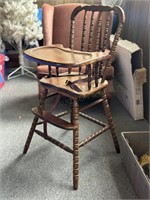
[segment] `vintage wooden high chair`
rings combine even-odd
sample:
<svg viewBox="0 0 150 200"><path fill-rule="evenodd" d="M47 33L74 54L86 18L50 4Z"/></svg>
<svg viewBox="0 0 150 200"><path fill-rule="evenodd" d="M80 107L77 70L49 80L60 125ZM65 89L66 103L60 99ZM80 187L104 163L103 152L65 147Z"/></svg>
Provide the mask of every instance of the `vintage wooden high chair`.
<svg viewBox="0 0 150 200"><path fill-rule="evenodd" d="M40 82L44 89L43 94L39 102L39 106L32 109L34 115L34 119L25 145L23 153L25 154L29 147L34 132L58 146L73 155L73 188L78 190L79 164L79 148L91 141L98 136L107 131L110 130L117 153L120 152L119 146L113 122L112 116L106 95L105 90L109 82L105 79L107 69L111 64L115 57L115 51L125 19L123 10L117 6L112 7L99 5L87 5L85 6L79 6L73 10L71 17L70 44L70 49L56 46L46 46L30 49L25 51L26 57L38 62L49 65L49 76L43 77ZM73 148L71 148L57 140L51 137L48 133L48 123L60 128L73 131ZM82 141L79 141L79 127L80 123L79 116L86 118L86 119L99 125L100 129L90 135ZM105 123L82 112L87 108L89 109L99 103L102 103L108 123ZM53 114L52 110L56 106L60 96L64 96L70 99L70 104L71 106L69 111L65 111L58 114ZM47 90L57 93L56 101L50 111L47 111L44 106ZM114 11L118 15L119 23L111 47L109 43L110 39L111 27ZM90 97L98 93L99 98L82 108L79 108L79 99ZM81 51L74 50L74 43L77 37L81 37ZM76 20L80 14L83 18L82 23L82 27L77 27ZM51 66L56 66L56 76L51 76ZM60 66L68 69L68 72L59 74L59 68ZM61 117L69 113L70 115L70 123ZM38 129L39 124L43 125L43 131ZM74 72L73 68L78 68L78 73ZM88 43L84 43L87 38L84 38L88 36ZM93 41L93 36L97 39ZM96 23L93 22L96 17ZM87 24L89 28L87 31Z"/></svg>
<svg viewBox="0 0 150 200"><path fill-rule="evenodd" d="M53 44L60 44L64 46L65 48L69 48L70 46L70 19L72 11L78 6L82 5L86 5L85 4L77 3L65 3L67 4L62 4L53 6L49 4L43 4L42 9L42 18L43 38L43 45L45 46L49 46ZM108 70L106 74L106 78L108 81L108 85L106 89L106 95L110 100L113 92L113 89L114 68L112 65ZM43 77L48 74L48 67L47 65L39 64L36 69L36 74L39 81L42 77ZM77 50L81 50L81 39L82 38L77 35L76 34L74 45L74 49ZM82 22L83 17L82 15L78 15L80 16L76 19L77 29L82 29L82 28L83 20ZM42 93L43 89L42 85L39 82L38 87L38 92L39 98ZM88 31L84 34L86 35L84 43L88 45ZM51 66L51 71L52 75L55 75L56 73L55 67ZM64 68L63 68L59 68L59 73L63 73L64 72L68 70ZM94 17L94 21L93 22L94 26L96 26L97 17ZM96 41L96 35L92 36L93 40L94 41ZM71 71L77 71L77 68L75 68ZM96 3L99 2L95 0L91 1ZM90 26L89 22L91 21L89 20L87 25ZM100 0L98 1L101 2Z"/></svg>

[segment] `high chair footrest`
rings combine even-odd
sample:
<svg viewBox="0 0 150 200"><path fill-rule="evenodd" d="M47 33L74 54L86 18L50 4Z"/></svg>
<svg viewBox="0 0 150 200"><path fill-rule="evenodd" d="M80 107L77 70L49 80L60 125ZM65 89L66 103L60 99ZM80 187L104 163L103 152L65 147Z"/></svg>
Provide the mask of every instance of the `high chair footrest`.
<svg viewBox="0 0 150 200"><path fill-rule="evenodd" d="M34 107L36 108L32 108L32 111L35 115L44 120L44 121L54 125L60 128L68 130L72 130L75 129L75 128L72 123L70 123L62 119L61 118L51 114L48 112L38 108L39 107Z"/></svg>

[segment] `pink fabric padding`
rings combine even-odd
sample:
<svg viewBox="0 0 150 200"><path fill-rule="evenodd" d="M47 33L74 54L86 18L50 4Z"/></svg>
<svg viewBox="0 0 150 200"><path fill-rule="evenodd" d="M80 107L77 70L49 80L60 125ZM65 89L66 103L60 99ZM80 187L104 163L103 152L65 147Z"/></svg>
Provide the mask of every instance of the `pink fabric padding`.
<svg viewBox="0 0 150 200"><path fill-rule="evenodd" d="M74 8L82 4L75 3L77 4L73 3L75 4L64 4L56 6L55 5L54 16L53 33L53 44L63 44L64 47L69 47L70 31L70 17L72 12Z"/></svg>
<svg viewBox="0 0 150 200"><path fill-rule="evenodd" d="M79 4L66 4L55 6L54 11L54 15L53 34L53 44L63 44L64 47L69 47L70 33L70 19L73 9L81 4L78 3ZM83 23L83 16L84 12L80 12L76 18L75 23L75 31L74 44L74 48L72 49L81 50L81 42ZM93 35L92 48L93 51L95 51L96 40L97 36L98 18L98 13L95 13L94 16L94 21L93 26L95 35ZM104 35L104 31L106 24L107 13L106 15L104 12L103 17L101 35L101 40L103 43ZM88 49L88 43L89 33L89 29L87 29L85 33L85 46L84 51L87 51ZM88 13L87 20L87 27L90 27L90 23L91 13ZM110 15L110 24L112 24L112 15ZM109 29L109 31L108 29L109 35L111 30ZM107 44L108 44L109 47L109 41ZM84 4L82 4L82 5L86 5Z"/></svg>
<svg viewBox="0 0 150 200"><path fill-rule="evenodd" d="M54 6L52 6L48 4L43 4L42 9L42 17L43 29L44 41L44 45L47 45L48 46L52 44L53 32L53 22L54 10Z"/></svg>

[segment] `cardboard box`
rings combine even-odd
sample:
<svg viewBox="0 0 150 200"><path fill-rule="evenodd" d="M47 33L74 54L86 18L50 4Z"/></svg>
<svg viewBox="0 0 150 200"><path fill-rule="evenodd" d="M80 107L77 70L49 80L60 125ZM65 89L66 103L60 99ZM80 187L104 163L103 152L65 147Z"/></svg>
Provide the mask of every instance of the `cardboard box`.
<svg viewBox="0 0 150 200"><path fill-rule="evenodd" d="M150 180L139 163L139 158L144 154L149 151L149 134L150 132L145 131L141 132L140 131L136 132L125 132L121 133L121 141L120 145L121 149L121 155L123 163L124 166L126 170L132 185L135 191L135 192L139 199L150 199Z"/></svg>
<svg viewBox="0 0 150 200"><path fill-rule="evenodd" d="M142 49L136 44L129 41L120 39L118 43L118 45L116 49L116 59L114 65L115 72L114 85L114 90L117 97L123 105L133 118L135 120L139 120L144 118L143 109L143 85L146 81L146 68L143 67L143 60ZM112 37L114 37L113 34Z"/></svg>
<svg viewBox="0 0 150 200"><path fill-rule="evenodd" d="M0 54L0 89L3 87L4 83L4 77L5 73L4 70L4 66L5 56L2 54Z"/></svg>

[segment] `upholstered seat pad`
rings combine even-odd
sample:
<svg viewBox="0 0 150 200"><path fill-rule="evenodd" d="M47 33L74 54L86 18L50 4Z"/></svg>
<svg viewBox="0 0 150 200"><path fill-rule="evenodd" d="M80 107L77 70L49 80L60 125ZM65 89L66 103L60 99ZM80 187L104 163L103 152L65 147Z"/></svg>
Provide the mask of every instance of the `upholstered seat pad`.
<svg viewBox="0 0 150 200"><path fill-rule="evenodd" d="M100 83L99 83L98 87L95 87L95 80L92 80L91 83L91 88L92 89L88 90L88 83L86 82L82 82L81 79L84 79L88 77L84 75L81 76L70 76L58 77L54 77L48 78L44 77L40 80L40 84L45 87L51 90L51 91L55 90L53 91L63 94L64 96L68 96L73 98L74 96L75 98L78 97L79 99L80 95L82 97L86 97L91 96L91 95L96 93L102 89L108 86L108 81L104 81L104 83ZM70 81L73 82L77 80L81 80L80 81L75 83L76 86L81 89L81 92L77 92L77 91L71 88L67 85L66 86L66 81ZM98 81L100 82L100 80Z"/></svg>

